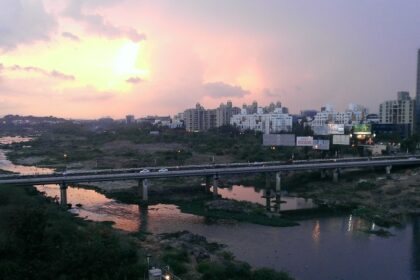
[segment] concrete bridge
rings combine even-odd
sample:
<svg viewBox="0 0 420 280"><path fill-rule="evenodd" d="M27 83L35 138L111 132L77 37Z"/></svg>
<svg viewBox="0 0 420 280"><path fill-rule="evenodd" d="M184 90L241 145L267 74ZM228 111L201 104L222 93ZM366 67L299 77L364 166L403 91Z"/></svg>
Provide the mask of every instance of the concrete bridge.
<svg viewBox="0 0 420 280"><path fill-rule="evenodd" d="M406 156L393 156L391 157L357 158L350 158L285 162L270 162L240 163L209 165L182 166L168 167L155 167L148 169L118 169L55 173L49 174L15 175L6 175L0 176L0 184L15 185L35 185L56 184L60 185L61 205L67 205L67 185L72 184L110 181L137 180L139 183L139 194L144 201L148 200L149 179L184 177L206 177L206 188L209 192L212 183L213 189L213 195L217 197L218 181L220 176L243 174L266 173L266 188L270 189L270 175L275 173L276 183L275 191L276 197L280 195L281 187L281 173L289 171L313 171L320 170L322 178L326 177L327 172L331 174L334 182L338 182L339 175L341 169L350 168L379 167L384 167L387 175L389 175L393 166L420 166L420 157Z"/></svg>

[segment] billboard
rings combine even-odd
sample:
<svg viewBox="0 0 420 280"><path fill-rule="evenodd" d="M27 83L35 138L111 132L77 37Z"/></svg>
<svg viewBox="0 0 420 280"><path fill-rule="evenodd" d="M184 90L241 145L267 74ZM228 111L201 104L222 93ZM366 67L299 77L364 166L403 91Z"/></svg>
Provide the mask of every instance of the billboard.
<svg viewBox="0 0 420 280"><path fill-rule="evenodd" d="M329 150L330 146L330 141L328 140L318 140L314 139L313 142L313 149L318 150Z"/></svg>
<svg viewBox="0 0 420 280"><path fill-rule="evenodd" d="M295 146L295 135L293 134L263 134L263 146Z"/></svg>
<svg viewBox="0 0 420 280"><path fill-rule="evenodd" d="M313 145L313 137L311 136L307 136L303 137L296 137L296 146L308 146L312 147Z"/></svg>
<svg viewBox="0 0 420 280"><path fill-rule="evenodd" d="M344 124L328 124L328 134L334 135L335 134L340 134L340 135L344 134Z"/></svg>
<svg viewBox="0 0 420 280"><path fill-rule="evenodd" d="M328 135L328 127L324 125L322 126L312 126L312 130L314 133L314 135Z"/></svg>
<svg viewBox="0 0 420 280"><path fill-rule="evenodd" d="M371 124L358 124L353 126L353 134L360 135L370 135L371 133Z"/></svg>
<svg viewBox="0 0 420 280"><path fill-rule="evenodd" d="M333 144L336 145L350 145L350 136L348 135L333 135Z"/></svg>
<svg viewBox="0 0 420 280"><path fill-rule="evenodd" d="M315 135L329 135L340 134L340 135L344 134L344 124L325 124L327 125L317 126L313 126L312 129L313 130Z"/></svg>

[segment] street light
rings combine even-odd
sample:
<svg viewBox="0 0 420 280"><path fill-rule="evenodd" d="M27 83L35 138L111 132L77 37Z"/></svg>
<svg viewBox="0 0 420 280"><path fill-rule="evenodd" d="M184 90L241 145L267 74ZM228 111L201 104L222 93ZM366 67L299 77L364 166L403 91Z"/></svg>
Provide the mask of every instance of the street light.
<svg viewBox="0 0 420 280"><path fill-rule="evenodd" d="M67 171L67 158L68 156L65 152L63 156L64 157L65 167L65 171Z"/></svg>

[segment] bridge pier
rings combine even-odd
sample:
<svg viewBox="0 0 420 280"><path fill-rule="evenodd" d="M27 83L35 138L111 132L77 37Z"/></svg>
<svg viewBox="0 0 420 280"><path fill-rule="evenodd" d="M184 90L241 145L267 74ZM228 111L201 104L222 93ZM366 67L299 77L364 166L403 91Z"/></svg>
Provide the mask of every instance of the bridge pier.
<svg viewBox="0 0 420 280"><path fill-rule="evenodd" d="M218 182L219 180L218 175L214 175L213 178L213 198L217 198L218 196Z"/></svg>
<svg viewBox="0 0 420 280"><path fill-rule="evenodd" d="M276 193L280 193L281 191L281 172L276 172Z"/></svg>
<svg viewBox="0 0 420 280"><path fill-rule="evenodd" d="M140 217L139 226L139 232L147 232L148 220L148 205L140 205L140 204L138 205L139 209L139 219Z"/></svg>
<svg viewBox="0 0 420 280"><path fill-rule="evenodd" d="M280 212L281 208L281 172L279 171L280 172L276 172L276 181L275 198L275 210L278 214Z"/></svg>
<svg viewBox="0 0 420 280"><path fill-rule="evenodd" d="M205 180L205 184L204 189L205 193L210 193L211 183L211 176L206 176Z"/></svg>
<svg viewBox="0 0 420 280"><path fill-rule="evenodd" d="M268 173L265 173L266 179L265 186L266 190L270 189L271 187L271 178L270 173L266 172Z"/></svg>
<svg viewBox="0 0 420 280"><path fill-rule="evenodd" d="M148 179L143 179L138 181L138 193L141 198L142 201L148 201L148 183L149 185Z"/></svg>
<svg viewBox="0 0 420 280"><path fill-rule="evenodd" d="M336 167L333 171L333 182L336 183L338 182L339 174L339 169L337 168Z"/></svg>
<svg viewBox="0 0 420 280"><path fill-rule="evenodd" d="M60 206L66 208L67 208L67 189L68 187L66 182L62 182L60 185Z"/></svg>
<svg viewBox="0 0 420 280"><path fill-rule="evenodd" d="M390 176L392 167L393 166L389 165L385 167L386 171L386 175L389 176Z"/></svg>
<svg viewBox="0 0 420 280"><path fill-rule="evenodd" d="M264 188L264 196L266 200L266 209L269 213L271 210L271 190L266 188L265 190Z"/></svg>
<svg viewBox="0 0 420 280"><path fill-rule="evenodd" d="M321 179L325 179L327 175L325 170L323 169L320 170Z"/></svg>

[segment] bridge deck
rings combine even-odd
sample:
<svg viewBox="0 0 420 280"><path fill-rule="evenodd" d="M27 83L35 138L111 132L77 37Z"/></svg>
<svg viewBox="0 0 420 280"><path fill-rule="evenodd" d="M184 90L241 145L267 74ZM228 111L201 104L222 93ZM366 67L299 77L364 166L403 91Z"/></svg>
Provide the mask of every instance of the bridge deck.
<svg viewBox="0 0 420 280"><path fill-rule="evenodd" d="M385 166L410 166L420 165L420 158L408 157L384 157L379 159L377 158L371 159L365 158L361 161L360 158L334 161L333 160L325 161L303 161L286 164L277 162L273 163L243 164L228 164L221 167L213 165L195 166L194 168L176 167L164 172L159 172L156 167L152 170L148 172L139 172L116 170L101 170L95 174L87 174L83 172L66 174L60 173L34 175L8 176L0 176L0 184L19 185L36 185L68 183L72 184L92 182L151 179L154 178L166 178L200 176L225 175L236 174L247 174L271 172L288 171L321 170L325 169L348 168L376 167Z"/></svg>

